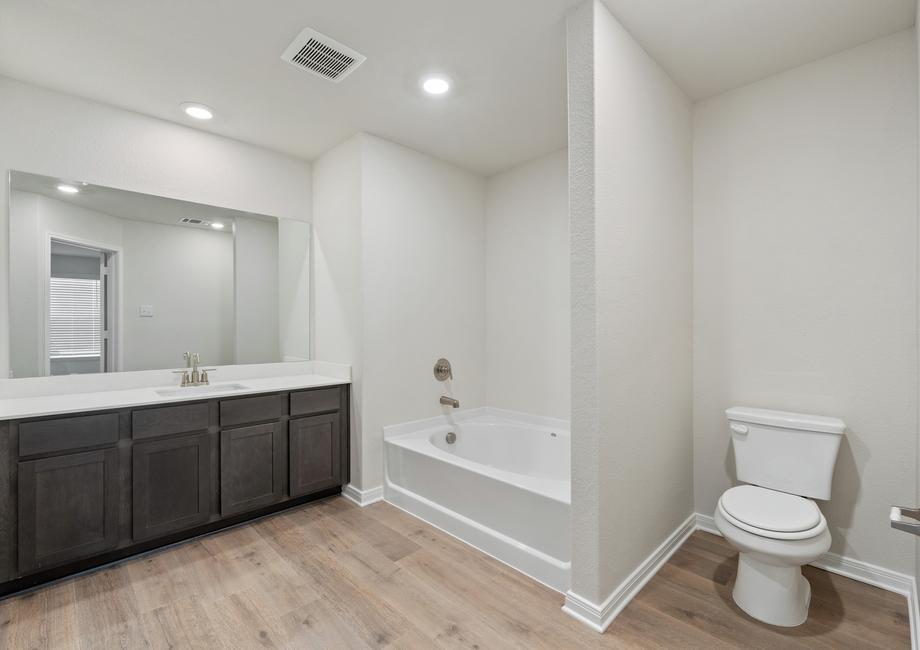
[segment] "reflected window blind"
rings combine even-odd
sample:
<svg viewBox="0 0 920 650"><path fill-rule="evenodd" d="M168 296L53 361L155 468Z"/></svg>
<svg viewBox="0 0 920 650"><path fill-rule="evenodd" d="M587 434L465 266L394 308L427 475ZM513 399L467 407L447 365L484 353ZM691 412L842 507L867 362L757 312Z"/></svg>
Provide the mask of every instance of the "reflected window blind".
<svg viewBox="0 0 920 650"><path fill-rule="evenodd" d="M101 284L98 279L86 279L50 277L50 358L89 356L99 356L101 352Z"/></svg>

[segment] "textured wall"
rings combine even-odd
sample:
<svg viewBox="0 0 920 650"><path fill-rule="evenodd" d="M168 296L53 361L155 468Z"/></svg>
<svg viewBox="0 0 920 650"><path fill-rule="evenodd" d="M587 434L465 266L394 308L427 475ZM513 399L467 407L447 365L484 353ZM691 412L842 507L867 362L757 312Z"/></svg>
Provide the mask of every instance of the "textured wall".
<svg viewBox="0 0 920 650"><path fill-rule="evenodd" d="M914 541L888 528L888 506L914 500L917 434L917 71L914 33L907 30L697 104L695 111L694 162L694 375L695 509L711 515L721 494L736 478L723 410L735 404L839 416L850 426L837 460L832 499L822 505L833 535L833 552L898 571L913 572Z"/></svg>

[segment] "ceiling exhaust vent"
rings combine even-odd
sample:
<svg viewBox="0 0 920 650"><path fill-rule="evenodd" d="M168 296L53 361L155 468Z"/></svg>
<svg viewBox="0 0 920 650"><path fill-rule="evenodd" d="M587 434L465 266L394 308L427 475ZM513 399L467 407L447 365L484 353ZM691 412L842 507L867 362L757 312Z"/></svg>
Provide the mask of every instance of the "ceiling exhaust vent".
<svg viewBox="0 0 920 650"><path fill-rule="evenodd" d="M281 58L290 64L337 83L346 77L365 61L366 57L338 42L310 28L306 28L299 34L283 53Z"/></svg>

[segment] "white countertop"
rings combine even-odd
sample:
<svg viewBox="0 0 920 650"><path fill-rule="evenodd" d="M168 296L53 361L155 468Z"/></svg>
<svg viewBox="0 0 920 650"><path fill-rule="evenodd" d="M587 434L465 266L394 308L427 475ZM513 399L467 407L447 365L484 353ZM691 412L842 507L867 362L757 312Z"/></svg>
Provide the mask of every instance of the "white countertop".
<svg viewBox="0 0 920 650"><path fill-rule="evenodd" d="M73 392L51 395L0 398L0 420L18 419L101 410L160 405L188 401L198 401L224 397L235 397L267 392L274 392L350 384L350 379L317 374L302 374L265 377L237 378L212 381L210 388L217 389L222 385L236 384L245 386L245 389L229 390L217 390L203 394L192 388L187 396L180 392L165 397L158 394L157 390L177 389L176 385L131 388L120 390L103 390L91 392Z"/></svg>

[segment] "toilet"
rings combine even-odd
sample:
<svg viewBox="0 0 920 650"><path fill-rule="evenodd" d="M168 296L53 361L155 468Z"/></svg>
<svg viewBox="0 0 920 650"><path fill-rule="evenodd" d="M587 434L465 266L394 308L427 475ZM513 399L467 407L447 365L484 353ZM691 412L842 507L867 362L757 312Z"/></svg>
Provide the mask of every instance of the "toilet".
<svg viewBox="0 0 920 650"><path fill-rule="evenodd" d="M846 424L837 418L741 407L727 409L738 480L744 484L726 490L720 497L714 516L716 526L728 542L739 551L738 569L733 590L733 600L746 614L769 624L786 627L801 625L807 618L811 593L810 585L802 574L801 567L815 560L830 549L831 539L826 520L813 499L826 500L830 498L834 466Z"/></svg>

